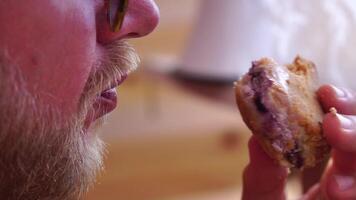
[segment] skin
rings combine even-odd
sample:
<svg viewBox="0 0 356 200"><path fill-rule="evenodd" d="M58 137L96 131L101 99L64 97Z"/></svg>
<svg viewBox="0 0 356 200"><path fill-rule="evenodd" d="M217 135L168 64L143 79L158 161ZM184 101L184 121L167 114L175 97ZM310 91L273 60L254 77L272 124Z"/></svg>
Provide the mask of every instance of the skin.
<svg viewBox="0 0 356 200"><path fill-rule="evenodd" d="M116 104L116 98L108 103L108 88L115 98L115 88L137 63L135 51L123 40L144 36L152 32L158 23L159 16L158 9L153 0L130 0L122 29L114 33L110 31L107 16L107 0L25 0L0 0L0 114L0 193L1 199L49 199L53 200L72 199L82 199L93 184L97 173L102 170L103 144L98 135L93 133L93 124L100 125L101 120L96 120L114 108Z"/></svg>
<svg viewBox="0 0 356 200"><path fill-rule="evenodd" d="M329 85L323 85L317 92L321 105L326 112L334 106L338 112L337 115L330 113L326 114L323 121L323 129L326 139L332 147L332 162L330 161L326 169L320 182L314 185L301 199L306 200L326 199L331 200L347 200L356 199L356 146L354 145L356 142L356 97L355 93L349 90ZM244 179L243 200L255 200L264 199L282 200L287 198L284 191L287 177L287 169L276 164L266 154L259 145L253 136L249 141L250 157L250 163L246 168L244 174Z"/></svg>
<svg viewBox="0 0 356 200"><path fill-rule="evenodd" d="M19 68L27 84L28 90L39 97L42 104L60 108L63 116L69 116L76 112L78 103L89 74L96 67L95 63L104 58L108 53L105 46L118 40L140 37L147 35L158 25L159 14L158 9L153 0L130 0L126 16L121 30L116 33L111 33L106 17L105 0L29 0L24 3L20 0L1 0L0 5L0 51L0 55L5 55L9 63Z"/></svg>
<svg viewBox="0 0 356 200"><path fill-rule="evenodd" d="M60 108L62 116L71 116L77 112L79 100L82 94L90 72L94 70L98 61L104 59L108 53L105 46L119 40L145 36L151 32L157 25L159 16L158 10L153 0L130 0L127 13L121 30L115 34L111 32L106 19L105 0L27 0L25 4L20 0L1 0L0 5L0 55L4 55L10 66L16 66L19 70L25 81L27 89L33 95L38 97L39 103L53 107ZM325 134L333 148L333 157L334 163L328 167L320 184L313 187L303 199L314 199L320 195L332 199L356 199L356 187L353 183L356 164L356 150L354 146L356 138L356 117L356 98L348 92L340 92L329 86L324 86L318 92L321 102L326 110L332 106L336 107L340 114L336 116L330 114L326 115L323 123ZM285 199L284 190L287 174L286 169L275 165L252 138L249 145L251 161L244 174L244 194L243 199ZM351 121L341 120L342 114L347 114ZM346 129L340 127L345 124L350 126ZM340 184L344 190L339 189Z"/></svg>

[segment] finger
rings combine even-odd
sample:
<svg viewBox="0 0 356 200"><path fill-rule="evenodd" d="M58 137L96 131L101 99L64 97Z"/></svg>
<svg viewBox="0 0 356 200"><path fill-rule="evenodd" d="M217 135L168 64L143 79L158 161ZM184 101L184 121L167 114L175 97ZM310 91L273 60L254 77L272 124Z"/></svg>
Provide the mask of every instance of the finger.
<svg viewBox="0 0 356 200"><path fill-rule="evenodd" d="M307 168L302 171L302 188L303 193L308 193L312 187L316 184L320 182L322 176L326 166L327 162L328 162L326 158L325 160L324 160L316 165L316 166L311 168Z"/></svg>
<svg viewBox="0 0 356 200"><path fill-rule="evenodd" d="M300 199L302 200L316 200L320 199L320 186L319 184L315 184L314 186L310 188L308 192Z"/></svg>
<svg viewBox="0 0 356 200"><path fill-rule="evenodd" d="M333 163L334 167L343 172L343 173L347 173L351 174L355 172L356 170L356 157L355 153L349 153L338 150L333 150Z"/></svg>
<svg viewBox="0 0 356 200"><path fill-rule="evenodd" d="M331 164L331 165L327 170L322 181L320 190L323 197L326 197L326 199L335 200L355 200L356 198L356 187L355 176L352 174L350 174L342 172L335 167L335 165Z"/></svg>
<svg viewBox="0 0 356 200"><path fill-rule="evenodd" d="M356 153L356 116L345 115L329 113L324 117L323 124L323 132L329 144L335 149L345 152L352 153Z"/></svg>
<svg viewBox="0 0 356 200"><path fill-rule="evenodd" d="M355 179L356 161L356 116L329 113L325 117L323 123L323 131L326 138L329 143L333 148L333 152L332 155L333 161L326 170L321 183L321 194L328 199L340 199L347 200L356 199L356 183ZM348 112L347 110L341 110L344 112ZM340 105L341 107L346 105Z"/></svg>
<svg viewBox="0 0 356 200"><path fill-rule="evenodd" d="M343 88L338 88L334 86L330 85L325 85L321 87L320 87L317 93L319 100L325 112L329 112L330 108L335 107L339 113L351 115L356 115L356 97L355 93L347 89Z"/></svg>
<svg viewBox="0 0 356 200"><path fill-rule="evenodd" d="M243 195L242 199L245 200L283 200L285 199L285 195L284 191L288 172L286 168L279 165L272 160L263 150L258 143L255 137L250 138L249 146L250 162L246 168L244 172L243 181Z"/></svg>

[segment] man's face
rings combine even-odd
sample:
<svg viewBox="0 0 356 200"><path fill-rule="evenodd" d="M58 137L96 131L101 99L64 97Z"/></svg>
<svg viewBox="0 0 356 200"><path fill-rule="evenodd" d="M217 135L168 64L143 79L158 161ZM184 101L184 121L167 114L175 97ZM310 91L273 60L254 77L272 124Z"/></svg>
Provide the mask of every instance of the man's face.
<svg viewBox="0 0 356 200"><path fill-rule="evenodd" d="M2 148L0 154L0 197L4 194L15 199L19 197L30 199L48 198L55 199L77 198L82 195L100 165L101 142L95 135L87 130L93 122L116 107L116 94L114 88L136 67L138 59L133 50L122 40L146 35L154 29L158 22L158 9L152 0L130 0L121 30L115 33L111 32L107 17L108 0L26 0L0 0L0 87L2 94L0 98L0 144ZM73 188L78 184L81 188Z"/></svg>

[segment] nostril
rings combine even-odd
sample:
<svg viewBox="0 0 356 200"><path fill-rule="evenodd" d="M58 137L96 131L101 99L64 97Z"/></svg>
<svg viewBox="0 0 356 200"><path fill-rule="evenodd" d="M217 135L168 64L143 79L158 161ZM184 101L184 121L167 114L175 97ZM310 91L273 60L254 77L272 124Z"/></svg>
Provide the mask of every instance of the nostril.
<svg viewBox="0 0 356 200"><path fill-rule="evenodd" d="M133 32L128 34L127 33L127 38L135 38L140 37L140 34L135 32Z"/></svg>
<svg viewBox="0 0 356 200"><path fill-rule="evenodd" d="M147 35L153 31L157 25L159 20L159 11L157 6L154 2L154 0L130 0L120 31L114 32L111 29L110 24L107 20L107 14L106 9L100 9L100 17L97 18L97 41L103 44L107 44L117 40L136 38L142 37Z"/></svg>

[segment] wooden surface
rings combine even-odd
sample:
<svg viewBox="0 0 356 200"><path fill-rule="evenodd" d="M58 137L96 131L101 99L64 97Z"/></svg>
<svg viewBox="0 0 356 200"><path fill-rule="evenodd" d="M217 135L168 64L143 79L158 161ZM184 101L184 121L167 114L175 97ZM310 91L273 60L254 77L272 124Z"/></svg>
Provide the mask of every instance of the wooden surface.
<svg viewBox="0 0 356 200"><path fill-rule="evenodd" d="M104 139L108 144L108 153L106 161L106 170L99 179L97 185L89 194L87 199L123 199L127 200L142 199L168 199L177 196L223 190L241 185L241 173L247 162L246 142L249 133L238 114L237 108L214 102L189 92L167 80L142 74L138 74L127 81L119 91L119 109L112 114L102 133Z"/></svg>
<svg viewBox="0 0 356 200"><path fill-rule="evenodd" d="M96 185L88 195L87 200L176 200L204 200L217 199L221 200L240 199L241 189L242 172L248 161L247 155L247 141L250 135L249 131L245 126L240 117L236 108L196 94L165 78L139 73L130 78L119 90L120 99L119 108L113 112L101 133L108 146L108 151L105 162L106 170L100 177ZM297 182L292 180L289 187L289 194L292 198L298 195L300 189Z"/></svg>

